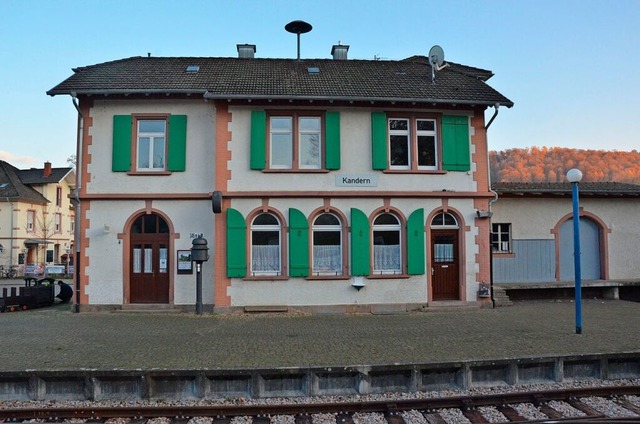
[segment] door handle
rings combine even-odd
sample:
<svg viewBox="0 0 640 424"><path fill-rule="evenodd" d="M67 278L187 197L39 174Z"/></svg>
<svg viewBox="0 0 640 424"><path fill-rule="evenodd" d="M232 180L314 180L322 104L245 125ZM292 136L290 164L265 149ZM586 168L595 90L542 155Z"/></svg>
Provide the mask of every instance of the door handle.
<svg viewBox="0 0 640 424"><path fill-rule="evenodd" d="M431 269L431 275L433 276L435 274L435 270L433 266Z"/></svg>

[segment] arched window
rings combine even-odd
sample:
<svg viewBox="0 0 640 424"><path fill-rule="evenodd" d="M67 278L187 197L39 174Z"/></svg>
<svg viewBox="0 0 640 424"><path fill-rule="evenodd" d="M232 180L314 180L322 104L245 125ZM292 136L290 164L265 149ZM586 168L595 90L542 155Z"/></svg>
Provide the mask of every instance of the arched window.
<svg viewBox="0 0 640 424"><path fill-rule="evenodd" d="M458 223L456 219L452 214L446 212L442 212L437 214L432 218L431 227L440 227L457 228L459 227Z"/></svg>
<svg viewBox="0 0 640 424"><path fill-rule="evenodd" d="M263 213L255 217L251 225L251 275L281 275L282 271L281 250L281 225L278 219L275 215L268 213Z"/></svg>
<svg viewBox="0 0 640 424"><path fill-rule="evenodd" d="M314 275L341 275L343 271L342 264L343 253L342 250L342 226L338 217L331 213L323 213L314 220L312 228L313 234L313 242L312 271Z"/></svg>
<svg viewBox="0 0 640 424"><path fill-rule="evenodd" d="M400 274L402 270L401 227L400 221L395 215L388 213L382 213L375 218L373 222L373 270L374 274Z"/></svg>

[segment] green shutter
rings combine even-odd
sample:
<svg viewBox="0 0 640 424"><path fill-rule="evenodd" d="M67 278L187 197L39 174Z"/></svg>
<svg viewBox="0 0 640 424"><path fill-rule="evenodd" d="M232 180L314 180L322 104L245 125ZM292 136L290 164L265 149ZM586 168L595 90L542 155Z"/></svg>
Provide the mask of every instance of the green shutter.
<svg viewBox="0 0 640 424"><path fill-rule="evenodd" d="M127 172L131 170L131 151L132 129L132 119L131 115L114 115L113 120L112 166L112 171L117 172Z"/></svg>
<svg viewBox="0 0 640 424"><path fill-rule="evenodd" d="M336 170L340 169L340 164L341 160L340 153L340 113L336 111L328 111L325 116L325 153L326 157L325 162L325 168L331 170Z"/></svg>
<svg viewBox="0 0 640 424"><path fill-rule="evenodd" d="M360 210L355 208L351 208L351 275L356 276L367 276L370 272L370 240L369 221L366 215Z"/></svg>
<svg viewBox="0 0 640 424"><path fill-rule="evenodd" d="M227 248L226 252L227 256L227 277L232 278L236 277L240 278L246 276L246 269L247 265L246 256L246 223L241 213L235 209L227 208L226 215Z"/></svg>
<svg viewBox="0 0 640 424"><path fill-rule="evenodd" d="M302 212L293 208L289 208L289 273L291 277L309 277L309 228L307 219Z"/></svg>
<svg viewBox="0 0 640 424"><path fill-rule="evenodd" d="M168 123L168 147L167 170L170 171L185 171L186 167L187 117L186 115L170 115Z"/></svg>
<svg viewBox="0 0 640 424"><path fill-rule="evenodd" d="M407 272L411 275L420 275L425 273L425 243L424 220L424 210L421 208L414 211L409 217L407 224L407 259L408 263Z"/></svg>
<svg viewBox="0 0 640 424"><path fill-rule="evenodd" d="M372 112L371 116L372 132L372 169L381 170L387 169L388 161L388 150L387 146L388 142L387 137L387 118L385 112Z"/></svg>
<svg viewBox="0 0 640 424"><path fill-rule="evenodd" d="M470 171L470 149L469 126L469 119L465 116L446 116L442 117L443 166L443 169L451 171Z"/></svg>
<svg viewBox="0 0 640 424"><path fill-rule="evenodd" d="M260 170L265 169L266 163L266 111L251 111L251 129L250 150L251 148L250 157L250 168L254 170Z"/></svg>

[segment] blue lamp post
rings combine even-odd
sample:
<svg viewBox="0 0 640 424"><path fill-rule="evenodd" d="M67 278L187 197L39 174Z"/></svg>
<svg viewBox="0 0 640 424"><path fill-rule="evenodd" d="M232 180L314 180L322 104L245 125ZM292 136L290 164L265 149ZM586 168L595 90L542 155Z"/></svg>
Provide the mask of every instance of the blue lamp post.
<svg viewBox="0 0 640 424"><path fill-rule="evenodd" d="M571 183L572 187L573 222L574 236L574 253L575 297L575 310L576 334L582 334L582 312L581 289L581 272L580 249L579 220L579 192L578 185L582 178L582 172L578 169L573 168L567 172L567 180Z"/></svg>

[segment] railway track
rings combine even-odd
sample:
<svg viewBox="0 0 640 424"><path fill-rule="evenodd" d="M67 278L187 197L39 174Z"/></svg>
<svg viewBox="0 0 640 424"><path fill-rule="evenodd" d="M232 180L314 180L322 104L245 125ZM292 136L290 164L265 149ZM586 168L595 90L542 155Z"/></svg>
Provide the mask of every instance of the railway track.
<svg viewBox="0 0 640 424"><path fill-rule="evenodd" d="M559 422L563 423L592 422L640 422L640 386L609 386L572 389L419 399L406 399L360 402L255 404L233 405L164 405L142 406L53 406L14 408L0 405L0 422L61 422L70 420L75 423L87 422L96 423L197 423L228 424L242 423L269 424L273 423L300 424L334 423L339 424L376 424L380 423L401 424L425 423L432 424L455 423L524 422Z"/></svg>

